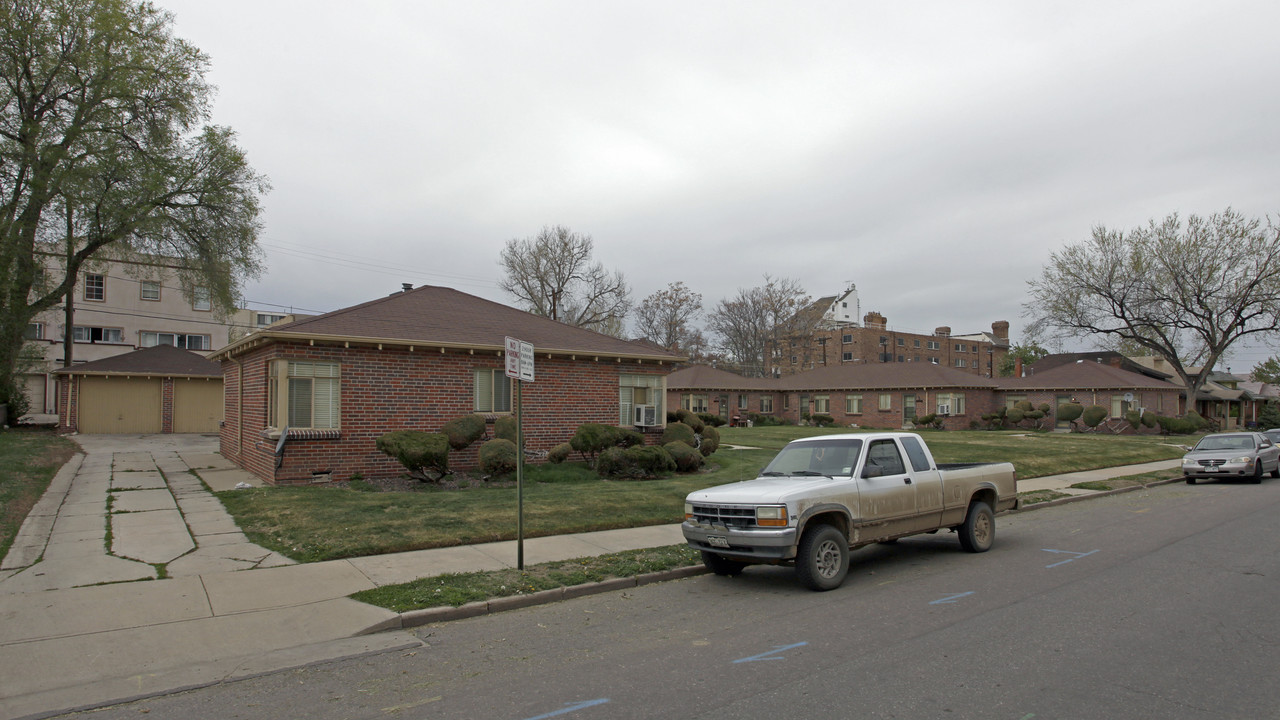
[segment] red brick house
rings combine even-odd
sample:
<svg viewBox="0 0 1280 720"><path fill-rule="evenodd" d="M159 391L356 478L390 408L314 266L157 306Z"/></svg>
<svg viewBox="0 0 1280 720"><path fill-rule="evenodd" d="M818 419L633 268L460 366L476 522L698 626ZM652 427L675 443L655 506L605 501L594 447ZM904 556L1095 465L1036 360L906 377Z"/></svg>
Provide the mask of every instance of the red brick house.
<svg viewBox="0 0 1280 720"><path fill-rule="evenodd" d="M655 434L665 422L665 381L679 355L567 325L444 287L425 286L345 309L256 332L210 356L222 365L225 384L225 420L221 432L221 454L270 483L289 484L404 472L400 464L375 449L376 437L396 429L438 431L446 421L471 413L497 416L512 413L516 406L514 387L505 375L504 340L509 335L535 347L535 380L523 383L523 423L527 449L545 451L569 439L579 425L587 422L635 426L637 411ZM450 454L452 467L474 466L477 447Z"/></svg>
<svg viewBox="0 0 1280 720"><path fill-rule="evenodd" d="M1116 421L1131 409L1142 408L1157 415L1174 416L1181 415L1180 386L1162 379L1095 362L1072 362L1019 378L984 378L956 368L926 363L859 364L830 366L775 379L750 379L707 367L686 367L668 376L668 406L719 414L728 420L732 414L760 413L799 422L808 414L829 414L838 425L877 428L899 428L908 426L911 418L937 413L947 429L969 429L985 415L1023 400L1055 407L1066 402L1105 406Z"/></svg>

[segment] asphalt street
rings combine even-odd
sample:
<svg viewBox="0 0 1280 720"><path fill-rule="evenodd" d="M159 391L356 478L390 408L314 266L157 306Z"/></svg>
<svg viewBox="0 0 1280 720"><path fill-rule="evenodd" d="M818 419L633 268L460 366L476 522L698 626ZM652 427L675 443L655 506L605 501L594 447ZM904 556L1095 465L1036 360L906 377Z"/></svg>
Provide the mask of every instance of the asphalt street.
<svg viewBox="0 0 1280 720"><path fill-rule="evenodd" d="M789 568L752 567L738 578L704 576L421 628L421 648L323 664L94 711L93 718L347 718L483 718L512 719L847 717L890 718L1280 718L1280 479L1257 486L1243 483L1177 484L998 517L996 545L986 554L962 553L954 535L945 532L855 551L849 579L839 590L818 594L800 588Z"/></svg>

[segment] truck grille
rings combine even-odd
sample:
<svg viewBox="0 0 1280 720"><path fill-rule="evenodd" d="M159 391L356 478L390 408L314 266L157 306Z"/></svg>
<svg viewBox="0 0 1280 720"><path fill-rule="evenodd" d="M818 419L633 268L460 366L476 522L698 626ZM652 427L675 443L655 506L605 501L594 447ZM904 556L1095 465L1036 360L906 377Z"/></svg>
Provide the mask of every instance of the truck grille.
<svg viewBox="0 0 1280 720"><path fill-rule="evenodd" d="M694 519L699 523L721 525L732 527L755 527L755 507L737 507L694 504L692 508Z"/></svg>

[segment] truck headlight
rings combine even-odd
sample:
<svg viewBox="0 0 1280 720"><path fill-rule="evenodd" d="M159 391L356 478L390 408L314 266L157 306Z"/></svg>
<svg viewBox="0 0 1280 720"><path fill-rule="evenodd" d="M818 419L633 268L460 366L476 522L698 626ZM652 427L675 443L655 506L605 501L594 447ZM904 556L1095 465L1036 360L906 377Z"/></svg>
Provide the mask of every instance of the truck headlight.
<svg viewBox="0 0 1280 720"><path fill-rule="evenodd" d="M691 503L685 501L684 506L684 517L686 521L691 520L693 516L693 507Z"/></svg>
<svg viewBox="0 0 1280 720"><path fill-rule="evenodd" d="M785 505L780 506L757 506L756 511L756 525L766 527L783 527L787 526L787 510Z"/></svg>

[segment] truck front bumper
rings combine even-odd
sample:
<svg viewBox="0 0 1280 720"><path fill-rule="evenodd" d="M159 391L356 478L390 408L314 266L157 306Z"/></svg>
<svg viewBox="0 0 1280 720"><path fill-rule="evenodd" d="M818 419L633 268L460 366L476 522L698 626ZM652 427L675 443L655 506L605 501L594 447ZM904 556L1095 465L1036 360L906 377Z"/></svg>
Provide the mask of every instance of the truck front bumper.
<svg viewBox="0 0 1280 720"><path fill-rule="evenodd" d="M685 521L682 525L682 533L692 548L712 552L727 558L765 563L793 559L795 554L796 528L780 528L775 530L734 528L722 525L703 525Z"/></svg>

